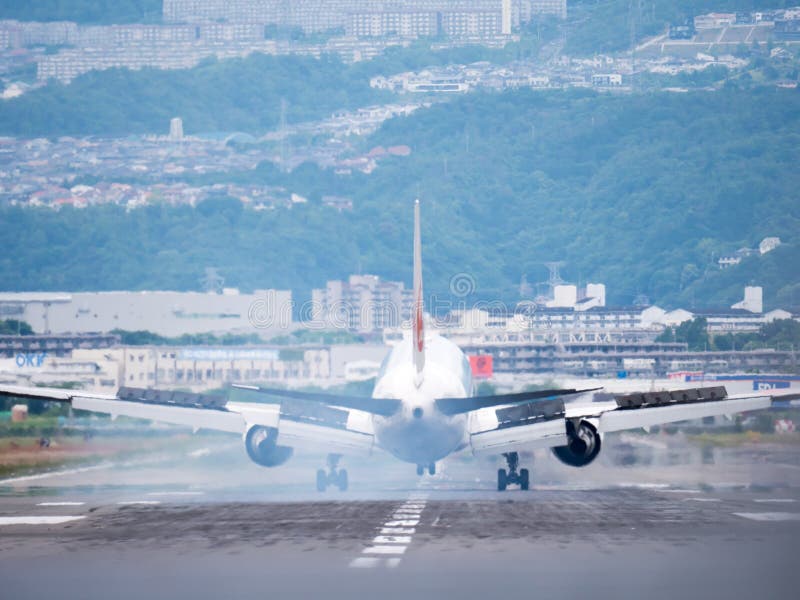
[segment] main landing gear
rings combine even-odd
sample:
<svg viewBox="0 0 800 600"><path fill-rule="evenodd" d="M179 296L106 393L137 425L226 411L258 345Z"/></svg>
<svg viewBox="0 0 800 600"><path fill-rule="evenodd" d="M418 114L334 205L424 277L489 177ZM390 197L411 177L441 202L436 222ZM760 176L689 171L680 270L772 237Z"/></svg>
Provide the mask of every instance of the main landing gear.
<svg viewBox="0 0 800 600"><path fill-rule="evenodd" d="M507 462L508 470L504 469L499 469L497 487L498 491L505 491L509 484L518 484L521 490L529 490L529 473L528 469L520 469L518 474L517 469L519 462L519 456L517 452L510 452L503 454Z"/></svg>
<svg viewBox="0 0 800 600"><path fill-rule="evenodd" d="M338 465L341 455L337 454L329 454L327 459L328 467L328 473L323 469L318 470L316 479L318 492L324 492L329 485L334 485L342 491L346 491L348 487L348 472L344 469L337 470Z"/></svg>
<svg viewBox="0 0 800 600"><path fill-rule="evenodd" d="M436 467L435 463L432 463L427 466L427 470L430 476L435 475L436 471ZM416 470L418 476L423 476L426 469L424 465L418 464Z"/></svg>

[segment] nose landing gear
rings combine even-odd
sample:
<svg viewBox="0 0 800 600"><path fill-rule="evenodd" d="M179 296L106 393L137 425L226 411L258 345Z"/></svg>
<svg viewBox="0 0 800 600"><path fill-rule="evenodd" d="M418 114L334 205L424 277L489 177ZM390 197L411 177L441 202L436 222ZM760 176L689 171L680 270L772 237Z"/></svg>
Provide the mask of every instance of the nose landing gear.
<svg viewBox="0 0 800 600"><path fill-rule="evenodd" d="M431 463L427 466L427 470L430 476L435 475L436 471L436 467L435 463ZM423 476L426 468L423 464L418 464L416 471L418 476Z"/></svg>
<svg viewBox="0 0 800 600"><path fill-rule="evenodd" d="M348 474L346 469L339 469L337 472L338 463L342 456L338 454L329 454L327 458L328 472L323 469L318 469L316 480L318 492L324 492L329 485L334 485L338 487L340 491L346 491L348 487Z"/></svg>
<svg viewBox="0 0 800 600"><path fill-rule="evenodd" d="M517 469L519 462L519 456L517 452L510 452L503 454L507 462L508 470L499 468L498 473L497 487L498 491L505 491L508 485L518 484L521 490L529 490L529 473L528 469L520 469L518 474Z"/></svg>

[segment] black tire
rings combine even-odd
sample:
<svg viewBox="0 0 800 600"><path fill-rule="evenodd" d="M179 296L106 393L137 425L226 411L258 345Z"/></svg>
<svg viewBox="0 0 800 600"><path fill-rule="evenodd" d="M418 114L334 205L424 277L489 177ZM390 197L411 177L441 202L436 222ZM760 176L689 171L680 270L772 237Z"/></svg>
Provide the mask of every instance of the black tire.
<svg viewBox="0 0 800 600"><path fill-rule="evenodd" d="M498 476L497 487L498 491L505 491L507 487L507 475L505 469L498 469Z"/></svg>
<svg viewBox="0 0 800 600"><path fill-rule="evenodd" d="M337 479L337 485L340 491L346 491L348 488L348 474L346 469L340 469Z"/></svg>
<svg viewBox="0 0 800 600"><path fill-rule="evenodd" d="M529 470L522 468L520 472L519 482L521 490L529 490Z"/></svg>
<svg viewBox="0 0 800 600"><path fill-rule="evenodd" d="M416 470L418 476L423 476L424 474L424 467L421 465L417 465Z"/></svg>
<svg viewBox="0 0 800 600"><path fill-rule="evenodd" d="M435 475L436 471L436 467L435 463L431 463L428 467L428 472L431 476Z"/></svg>
<svg viewBox="0 0 800 600"><path fill-rule="evenodd" d="M318 469L316 479L316 484L318 492L323 492L327 489L328 480L326 472L322 469Z"/></svg>

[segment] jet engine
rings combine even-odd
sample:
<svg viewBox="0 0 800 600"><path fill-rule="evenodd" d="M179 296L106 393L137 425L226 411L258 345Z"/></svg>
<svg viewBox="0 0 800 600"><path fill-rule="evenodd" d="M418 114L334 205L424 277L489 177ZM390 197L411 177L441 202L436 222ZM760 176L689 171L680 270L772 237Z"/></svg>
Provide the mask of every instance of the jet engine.
<svg viewBox="0 0 800 600"><path fill-rule="evenodd" d="M249 428L244 439L246 451L250 459L258 465L266 467L273 467L285 463L291 456L294 450L290 447L277 445L278 433L278 429L257 425Z"/></svg>
<svg viewBox="0 0 800 600"><path fill-rule="evenodd" d="M601 447L601 437L595 426L586 421L580 421L577 425L572 421L567 421L567 433L568 441L567 445L552 448L552 453L563 463L575 467L581 467L590 464L599 454Z"/></svg>

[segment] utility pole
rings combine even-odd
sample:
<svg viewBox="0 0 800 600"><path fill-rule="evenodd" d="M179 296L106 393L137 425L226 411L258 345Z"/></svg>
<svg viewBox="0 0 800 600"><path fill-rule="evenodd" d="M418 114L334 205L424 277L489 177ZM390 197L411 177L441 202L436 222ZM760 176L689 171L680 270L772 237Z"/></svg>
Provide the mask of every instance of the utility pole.
<svg viewBox="0 0 800 600"><path fill-rule="evenodd" d="M286 99L282 97L281 101L280 124L279 128L280 146L280 158L282 171L288 171L287 164L287 144L286 115L288 103Z"/></svg>

